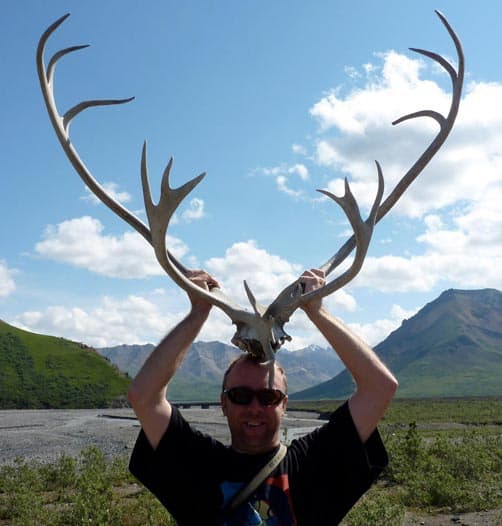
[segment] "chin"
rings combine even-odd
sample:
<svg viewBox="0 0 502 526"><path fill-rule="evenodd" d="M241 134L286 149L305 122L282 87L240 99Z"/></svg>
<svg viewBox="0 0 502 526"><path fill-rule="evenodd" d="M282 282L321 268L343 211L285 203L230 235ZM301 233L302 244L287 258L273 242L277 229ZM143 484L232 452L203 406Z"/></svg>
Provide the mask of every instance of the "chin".
<svg viewBox="0 0 502 526"><path fill-rule="evenodd" d="M268 440L266 441L255 441L245 440L247 441L233 442L232 447L236 450L243 453L250 454L258 454L267 452L275 448L278 444L278 442Z"/></svg>

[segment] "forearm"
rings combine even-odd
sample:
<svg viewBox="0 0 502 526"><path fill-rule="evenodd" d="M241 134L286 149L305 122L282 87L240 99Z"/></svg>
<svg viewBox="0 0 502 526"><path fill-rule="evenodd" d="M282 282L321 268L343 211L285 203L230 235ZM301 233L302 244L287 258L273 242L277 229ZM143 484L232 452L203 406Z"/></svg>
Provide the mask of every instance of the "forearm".
<svg viewBox="0 0 502 526"><path fill-rule="evenodd" d="M362 340L351 332L343 323L332 316L322 307L311 310L305 309L307 315L333 348L355 380L356 389L349 401L350 411L361 439L364 443L374 430L392 400L398 385L396 379L371 348Z"/></svg>
<svg viewBox="0 0 502 526"><path fill-rule="evenodd" d="M175 327L168 334L154 350L146 361L129 388L128 397L133 408L152 447L156 448L169 425L172 413L172 409L166 397L168 384L180 366L186 353L207 319L212 305L190 288L188 294L191 305L191 309L188 315ZM187 271L187 277L196 285L208 291L219 286L218 282L203 270Z"/></svg>
<svg viewBox="0 0 502 526"><path fill-rule="evenodd" d="M181 364L186 353L200 331L209 314L209 309L200 307L191 309L190 313L176 326L170 331L149 356L133 381L129 391L129 396L133 405L152 405L163 401L166 397L167 386Z"/></svg>

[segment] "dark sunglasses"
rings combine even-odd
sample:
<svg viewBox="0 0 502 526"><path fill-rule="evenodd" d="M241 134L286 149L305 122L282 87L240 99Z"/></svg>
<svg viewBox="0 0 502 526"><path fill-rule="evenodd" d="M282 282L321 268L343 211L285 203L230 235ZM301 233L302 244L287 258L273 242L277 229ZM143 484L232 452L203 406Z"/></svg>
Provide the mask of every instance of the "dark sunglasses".
<svg viewBox="0 0 502 526"><path fill-rule="evenodd" d="M223 390L223 394L233 403L239 405L249 405L253 400L256 397L261 406L274 406L279 404L286 396L284 392L278 389L267 389L267 388L256 390L244 386L242 387L235 387Z"/></svg>

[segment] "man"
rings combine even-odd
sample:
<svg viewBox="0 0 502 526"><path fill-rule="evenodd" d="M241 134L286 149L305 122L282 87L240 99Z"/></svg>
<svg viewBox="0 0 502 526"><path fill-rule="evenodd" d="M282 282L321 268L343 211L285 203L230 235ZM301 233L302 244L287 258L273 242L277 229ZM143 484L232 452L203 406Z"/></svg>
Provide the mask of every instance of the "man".
<svg viewBox="0 0 502 526"><path fill-rule="evenodd" d="M324 309L321 300L315 299L301 307L312 322L336 351L354 378L357 387L349 400L334 412L327 424L291 444L284 459L245 503L230 512L227 507L232 498L272 458L279 447L279 427L287 404L285 372L277 366L272 390L268 389L268 368L249 357L242 357L232 364L224 377L221 404L231 432L231 446L227 447L208 436L192 429L177 409L167 401L167 386L210 313L211 305L199 298L191 297L191 312L172 330L152 353L131 385L129 399L142 425L142 429L131 458L130 468L133 474L156 495L181 526L209 525L244 526L257 524L283 526L321 526L336 525L370 486L387 463L387 456L376 427L395 393L397 381L371 349ZM300 279L306 293L325 284L324 273L314 269L303 273ZM194 271L190 277L196 284L209 290L219 284L204 271Z"/></svg>

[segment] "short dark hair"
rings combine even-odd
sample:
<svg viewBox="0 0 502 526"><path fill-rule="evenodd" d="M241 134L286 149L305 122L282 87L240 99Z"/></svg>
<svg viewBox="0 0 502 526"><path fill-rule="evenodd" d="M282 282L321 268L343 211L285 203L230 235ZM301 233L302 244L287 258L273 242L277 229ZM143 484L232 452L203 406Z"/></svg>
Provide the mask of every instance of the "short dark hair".
<svg viewBox="0 0 502 526"><path fill-rule="evenodd" d="M222 382L222 390L226 389L226 382L229 374L234 367L239 363L244 362L248 362L257 366L264 365L266 364L263 362L257 357L249 353L243 353L231 362L224 374ZM287 393L287 379L286 374L284 369L279 362L275 359L274 364L275 368L282 374L284 381L285 392Z"/></svg>

